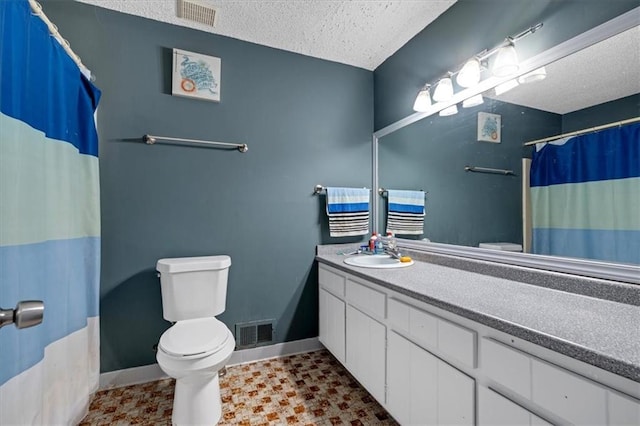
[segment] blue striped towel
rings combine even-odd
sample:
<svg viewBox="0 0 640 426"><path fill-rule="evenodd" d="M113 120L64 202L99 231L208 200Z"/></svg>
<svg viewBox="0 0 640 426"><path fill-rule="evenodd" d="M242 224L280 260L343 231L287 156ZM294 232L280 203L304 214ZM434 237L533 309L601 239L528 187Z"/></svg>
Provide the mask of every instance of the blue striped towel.
<svg viewBox="0 0 640 426"><path fill-rule="evenodd" d="M367 235L369 232L369 210L370 190L365 188L351 188L327 187L327 214L329 218L329 228L331 237L337 237L361 235Z"/></svg>
<svg viewBox="0 0 640 426"><path fill-rule="evenodd" d="M387 232L391 232L394 234L400 234L419 235L423 234L425 211L425 195L424 191L388 190L388 199Z"/></svg>

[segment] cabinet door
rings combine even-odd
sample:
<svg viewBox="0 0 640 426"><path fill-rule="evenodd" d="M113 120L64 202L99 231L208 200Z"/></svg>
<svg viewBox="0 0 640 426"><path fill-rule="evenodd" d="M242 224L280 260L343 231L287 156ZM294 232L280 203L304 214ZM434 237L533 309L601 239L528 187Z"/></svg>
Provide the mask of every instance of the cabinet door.
<svg viewBox="0 0 640 426"><path fill-rule="evenodd" d="M319 289L319 340L340 362L345 363L345 302L322 288Z"/></svg>
<svg viewBox="0 0 640 426"><path fill-rule="evenodd" d="M437 423L437 391L436 387L437 379L437 358L413 343L391 331L389 335L387 357L387 408L391 415L402 425L432 425Z"/></svg>
<svg viewBox="0 0 640 426"><path fill-rule="evenodd" d="M380 403L384 405L385 397L385 362L386 330L385 326L352 306L348 305L346 319L346 366L355 377Z"/></svg>
<svg viewBox="0 0 640 426"><path fill-rule="evenodd" d="M444 362L427 351L394 332L390 332L388 345L387 396L387 409L402 425L437 425L441 424L458 425L474 425L474 389L475 383L473 379Z"/></svg>
<svg viewBox="0 0 640 426"><path fill-rule="evenodd" d="M527 410L495 392L487 388L479 386L478 411L478 426L518 426L522 425L527 426L550 426L550 424Z"/></svg>

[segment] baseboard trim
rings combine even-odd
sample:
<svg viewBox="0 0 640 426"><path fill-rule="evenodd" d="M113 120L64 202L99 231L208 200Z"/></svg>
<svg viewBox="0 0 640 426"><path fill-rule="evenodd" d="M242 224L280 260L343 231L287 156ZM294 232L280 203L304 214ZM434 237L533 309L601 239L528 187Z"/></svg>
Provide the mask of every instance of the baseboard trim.
<svg viewBox="0 0 640 426"><path fill-rule="evenodd" d="M99 386L99 390L109 389L154 381L164 379L169 377L159 368L158 363L154 364L102 373L100 375Z"/></svg>
<svg viewBox="0 0 640 426"><path fill-rule="evenodd" d="M315 351L323 348L317 337L247 349L234 351L227 366L238 365L284 356ZM159 368L158 363L149 365L107 372L100 374L99 386L99 390L103 390L149 382L164 379L169 377Z"/></svg>
<svg viewBox="0 0 640 426"><path fill-rule="evenodd" d="M230 360L227 365L228 366L243 364L253 362L284 356L315 351L323 348L317 337L293 341L247 349L234 351Z"/></svg>

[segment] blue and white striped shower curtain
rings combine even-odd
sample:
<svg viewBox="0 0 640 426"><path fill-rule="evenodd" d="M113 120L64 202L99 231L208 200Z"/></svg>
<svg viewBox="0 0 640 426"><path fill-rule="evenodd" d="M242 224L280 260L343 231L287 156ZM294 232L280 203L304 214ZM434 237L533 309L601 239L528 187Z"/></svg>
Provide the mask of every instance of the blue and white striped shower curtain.
<svg viewBox="0 0 640 426"><path fill-rule="evenodd" d="M607 261L640 264L640 124L632 124L538 145L535 149L531 166L531 195L533 234L532 253L593 259Z"/></svg>
<svg viewBox="0 0 640 426"><path fill-rule="evenodd" d="M38 326L20 330L11 325L0 328L0 425L60 425L77 423L85 413L92 392L97 389L99 374L99 288L100 220L97 139L94 116L100 94L51 35L44 22L32 13L27 0L2 0L0 8L0 307L12 309L19 300L43 300L45 304L44 322Z"/></svg>

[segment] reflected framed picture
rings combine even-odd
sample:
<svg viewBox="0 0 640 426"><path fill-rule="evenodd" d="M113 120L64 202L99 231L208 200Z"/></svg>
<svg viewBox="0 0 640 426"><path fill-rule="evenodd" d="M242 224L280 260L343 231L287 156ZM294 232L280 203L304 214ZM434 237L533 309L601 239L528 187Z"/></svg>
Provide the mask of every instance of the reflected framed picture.
<svg viewBox="0 0 640 426"><path fill-rule="evenodd" d="M478 112L477 136L477 140L486 142L499 143L501 142L501 116L497 114L493 114L484 112Z"/></svg>
<svg viewBox="0 0 640 426"><path fill-rule="evenodd" d="M173 48L172 95L195 98L209 101L220 102L221 77L221 59L219 58L186 51Z"/></svg>

